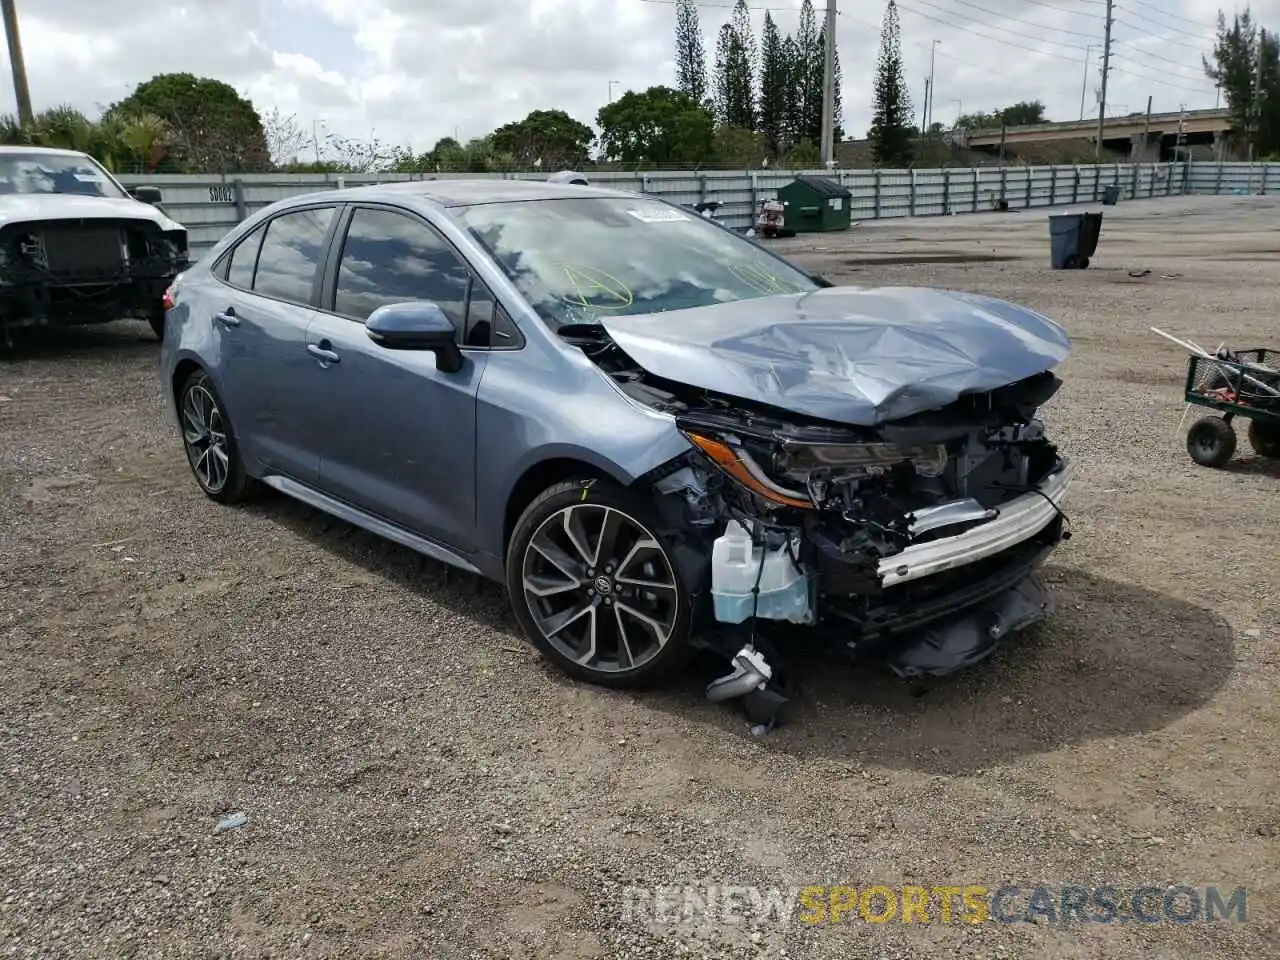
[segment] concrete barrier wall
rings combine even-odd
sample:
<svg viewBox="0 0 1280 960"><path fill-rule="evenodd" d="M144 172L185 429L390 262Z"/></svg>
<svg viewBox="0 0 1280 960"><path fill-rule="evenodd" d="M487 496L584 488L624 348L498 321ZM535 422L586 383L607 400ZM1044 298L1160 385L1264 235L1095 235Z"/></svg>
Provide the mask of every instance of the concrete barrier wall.
<svg viewBox="0 0 1280 960"><path fill-rule="evenodd" d="M1024 166L933 170L870 170L802 171L836 180L852 191L853 220L971 213L993 209L1003 199L1012 210L1099 202L1107 185L1119 186L1122 200L1190 193L1230 193L1280 191L1280 164L1125 163L1105 165ZM223 178L211 176L135 175L120 177L126 185L150 184L162 188L166 210L190 229L192 246L197 253L211 246L248 214L286 197L345 186L413 180L467 177L542 179L538 174L382 174L378 175L262 174ZM610 187L653 195L680 204L720 201L719 217L732 227L748 227L759 200L773 198L778 188L793 180L798 171L592 172L591 180Z"/></svg>

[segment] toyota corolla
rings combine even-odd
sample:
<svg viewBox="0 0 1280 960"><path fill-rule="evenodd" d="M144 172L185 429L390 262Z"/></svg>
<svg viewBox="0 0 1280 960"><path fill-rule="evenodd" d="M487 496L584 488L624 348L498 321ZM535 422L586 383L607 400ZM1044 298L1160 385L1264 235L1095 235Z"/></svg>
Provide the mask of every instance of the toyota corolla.
<svg viewBox="0 0 1280 960"><path fill-rule="evenodd" d="M700 649L724 657L727 672L707 688L713 699L741 698L759 715L783 702L777 667L797 629L838 651L885 660L901 676L937 675L975 663L1007 635L1045 617L1052 605L1036 571L1067 534L1061 507L1070 472L1038 414L1062 383L1052 371L1070 352L1064 330L1041 314L993 298L926 288L833 286L716 222L657 199L592 186L510 180L443 180L334 190L280 201L242 223L170 287L161 373L195 480L209 498L227 504L269 487L429 556L504 584L519 625L546 658L576 677L608 686L632 686L668 676Z"/></svg>

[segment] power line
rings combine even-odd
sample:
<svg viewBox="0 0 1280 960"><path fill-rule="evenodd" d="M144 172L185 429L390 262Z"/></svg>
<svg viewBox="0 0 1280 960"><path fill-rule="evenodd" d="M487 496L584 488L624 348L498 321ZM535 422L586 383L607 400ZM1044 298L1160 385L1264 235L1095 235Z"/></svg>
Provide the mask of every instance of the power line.
<svg viewBox="0 0 1280 960"><path fill-rule="evenodd" d="M1205 26L1204 22L1169 12L1164 10L1157 6L1151 6L1152 11L1168 18L1184 22L1202 28ZM1135 4L1138 8L1142 8L1150 6L1147 0L1128 0L1129 3Z"/></svg>
<svg viewBox="0 0 1280 960"><path fill-rule="evenodd" d="M968 0L952 0L952 2L971 8L991 17L1040 30L1048 30L1066 35L1082 37L1089 40L1096 40L1096 33L1086 33L1061 27L1052 26L1008 16L981 6ZM929 0L919 0L919 2L925 2L930 6L936 6Z"/></svg>
<svg viewBox="0 0 1280 960"><path fill-rule="evenodd" d="M1186 37L1204 42L1202 34L1193 33L1185 29L1154 20L1139 10L1131 10L1125 9L1126 15L1137 19L1143 23L1151 25L1161 31L1163 35L1170 35ZM1204 25L1201 29L1202 33L1206 31L1216 31L1216 27Z"/></svg>
<svg viewBox="0 0 1280 960"><path fill-rule="evenodd" d="M996 43L1014 47L1026 53L1026 48L1009 40L973 29L966 24L960 24L922 12L899 2L899 8L916 16L981 37ZM1071 56L1044 50L1036 50L1035 53L1040 56L1050 57L1070 62L1074 64L1079 62L1079 55ZM1067 44L1060 44L1068 49L1077 50L1081 53L1085 52L1086 47ZM1037 43L1046 42L1038 38L1015 34L1023 38Z"/></svg>
<svg viewBox="0 0 1280 960"><path fill-rule="evenodd" d="M785 12L799 15L799 8L795 6L756 6L748 5L747 9L752 12ZM729 2L706 2L706 0L695 0L694 6L700 8L723 9L732 9L736 7L736 0L729 0ZM674 6L679 0L638 0L642 2L670 6Z"/></svg>
<svg viewBox="0 0 1280 960"><path fill-rule="evenodd" d="M1204 87L1197 88L1170 82L1165 78L1152 76L1136 72L1126 67L1119 67L1113 63L1110 68L1112 73L1119 73L1125 76L1181 90L1185 92L1201 95L1205 95L1209 89L1213 89L1214 85L1206 82Z"/></svg>
<svg viewBox="0 0 1280 960"><path fill-rule="evenodd" d="M1149 31L1130 23L1123 19L1117 18L1116 22L1142 34L1159 40L1163 43L1182 47L1202 53L1206 44L1211 44L1211 40L1197 44L1191 43L1168 36L1159 34L1154 34Z"/></svg>

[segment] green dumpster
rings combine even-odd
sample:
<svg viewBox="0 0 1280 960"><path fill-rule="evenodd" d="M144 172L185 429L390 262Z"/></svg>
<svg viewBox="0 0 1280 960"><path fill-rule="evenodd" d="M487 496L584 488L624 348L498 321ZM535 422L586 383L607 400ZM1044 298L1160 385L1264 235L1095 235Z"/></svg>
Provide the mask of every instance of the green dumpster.
<svg viewBox="0 0 1280 960"><path fill-rule="evenodd" d="M787 230L799 233L849 230L852 214L852 192L834 180L822 177L802 175L777 190L777 197L785 206L784 218Z"/></svg>

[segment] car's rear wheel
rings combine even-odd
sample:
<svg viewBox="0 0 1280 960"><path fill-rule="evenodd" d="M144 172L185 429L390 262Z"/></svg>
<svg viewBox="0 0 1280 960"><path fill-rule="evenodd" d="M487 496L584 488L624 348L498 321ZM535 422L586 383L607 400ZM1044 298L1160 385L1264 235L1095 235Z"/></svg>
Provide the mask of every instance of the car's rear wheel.
<svg viewBox="0 0 1280 960"><path fill-rule="evenodd" d="M235 433L221 400L204 370L196 370L185 380L178 395L178 410L184 445L193 475L204 493L217 502L229 504L244 500L254 491L256 484L247 474L236 440Z"/></svg>
<svg viewBox="0 0 1280 960"><path fill-rule="evenodd" d="M523 630L547 658L571 676L608 687L634 687L654 682L688 659L690 604L671 546L655 532L657 524L652 507L641 497L607 480L583 480L555 484L532 502L517 523L508 548L506 579L513 610Z"/></svg>

